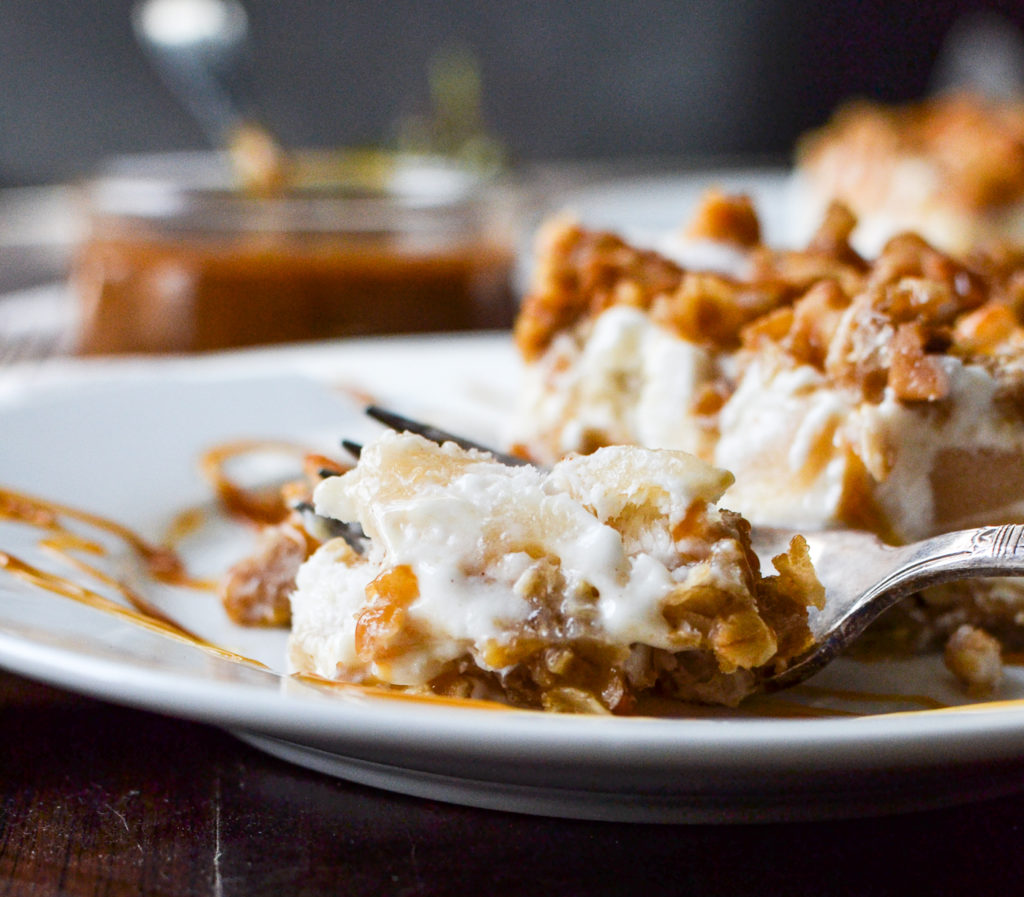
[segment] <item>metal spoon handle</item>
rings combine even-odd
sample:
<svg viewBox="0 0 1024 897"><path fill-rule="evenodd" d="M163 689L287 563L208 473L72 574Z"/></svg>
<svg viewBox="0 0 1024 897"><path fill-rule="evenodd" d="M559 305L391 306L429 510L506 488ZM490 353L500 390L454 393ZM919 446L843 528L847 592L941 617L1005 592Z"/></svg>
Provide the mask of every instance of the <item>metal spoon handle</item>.
<svg viewBox="0 0 1024 897"><path fill-rule="evenodd" d="M251 112L250 95L243 72L248 25L247 15L238 0L142 0L132 8L132 24L139 42L168 88L186 106L216 145L222 145L231 130Z"/></svg>
<svg viewBox="0 0 1024 897"><path fill-rule="evenodd" d="M243 186L255 192L269 193L279 189L286 179L285 156L273 135L257 121L250 82L251 70L248 52L248 17L239 0L138 0L132 11L132 22L137 37L165 84L191 113L213 145L226 149L236 175Z"/></svg>

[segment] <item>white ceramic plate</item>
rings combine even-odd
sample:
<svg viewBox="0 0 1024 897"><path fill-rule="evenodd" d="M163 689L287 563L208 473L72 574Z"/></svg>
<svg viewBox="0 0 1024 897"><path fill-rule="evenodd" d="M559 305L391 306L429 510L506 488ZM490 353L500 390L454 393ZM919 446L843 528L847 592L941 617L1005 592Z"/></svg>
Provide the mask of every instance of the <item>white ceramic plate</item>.
<svg viewBox="0 0 1024 897"><path fill-rule="evenodd" d="M0 571L0 664L13 671L107 700L215 724L278 756L343 778L411 794L485 807L569 817L656 821L741 821L854 815L940 805L1004 791L1019 783L1024 709L1012 703L936 712L915 711L932 701L952 705L962 700L937 662L837 664L807 689L743 712L636 718L599 718L452 706L315 690L283 677L285 633L244 630L228 623L212 593L158 586L140 577L138 587L183 623L218 644L267 663L268 672L235 663L21 582ZM104 515L158 540L183 509L211 506L209 490L195 463L204 449L234 438L283 438L333 449L341 437L365 439L375 427L360 415L360 390L398 408L484 439L492 438L514 391L517 364L507 337L378 340L180 360L58 363L0 375L0 484ZM213 517L181 547L197 572L215 573L249 546L249 532ZM0 551L37 559L38 532L0 522ZM1003 699L1024 696L1020 676L1012 669ZM833 708L850 716L815 716L815 708Z"/></svg>

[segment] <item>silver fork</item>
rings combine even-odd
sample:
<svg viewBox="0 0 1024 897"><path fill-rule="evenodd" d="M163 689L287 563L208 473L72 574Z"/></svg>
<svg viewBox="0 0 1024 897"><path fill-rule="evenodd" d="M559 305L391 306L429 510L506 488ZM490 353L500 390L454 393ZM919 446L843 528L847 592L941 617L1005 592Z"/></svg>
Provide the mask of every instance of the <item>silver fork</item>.
<svg viewBox="0 0 1024 897"><path fill-rule="evenodd" d="M758 682L763 691L774 691L794 686L818 672L853 643L872 622L906 596L933 585L972 578L1024 576L1024 525L1011 524L958 531L902 546L887 546L871 534L848 530L836 530L800 533L807 540L815 570L826 591L826 606L820 611L812 610L809 623L815 642L806 652L790 660L785 670L761 669ZM456 435L372 405L365 410L368 415L394 429L412 432L439 443L447 441L491 452L498 460L512 464L529 464L524 459L494 451ZM787 550L797 531L754 526L752 533L753 546L764 566L770 568L770 559Z"/></svg>

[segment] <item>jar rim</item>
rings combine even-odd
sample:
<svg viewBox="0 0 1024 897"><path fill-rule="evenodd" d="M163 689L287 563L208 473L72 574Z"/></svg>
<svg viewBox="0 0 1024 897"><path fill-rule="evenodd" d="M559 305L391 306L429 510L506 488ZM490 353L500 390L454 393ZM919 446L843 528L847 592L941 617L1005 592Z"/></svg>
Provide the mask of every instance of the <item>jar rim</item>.
<svg viewBox="0 0 1024 897"><path fill-rule="evenodd" d="M279 194L259 196L246 193L234 181L230 161L226 152L180 152L114 157L81 185L86 211L93 218L140 219L177 228L222 231L332 231L373 233L472 226L471 221L493 198L494 178L449 157L367 150L326 150L295 153L296 170L302 173L295 186Z"/></svg>

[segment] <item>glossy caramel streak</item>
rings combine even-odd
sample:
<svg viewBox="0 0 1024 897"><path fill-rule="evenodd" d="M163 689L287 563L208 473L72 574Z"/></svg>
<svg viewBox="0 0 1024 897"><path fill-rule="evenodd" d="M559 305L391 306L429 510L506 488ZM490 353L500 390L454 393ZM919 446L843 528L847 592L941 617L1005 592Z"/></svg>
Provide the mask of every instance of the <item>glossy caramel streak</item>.
<svg viewBox="0 0 1024 897"><path fill-rule="evenodd" d="M982 701L970 704L956 705L940 705L929 709L904 711L900 713L894 713L890 715L921 714L958 713L986 712L1024 709L1024 699L1007 699L1003 700Z"/></svg>
<svg viewBox="0 0 1024 897"><path fill-rule="evenodd" d="M309 453L308 449L283 441L259 440L240 440L219 445L202 454L199 464L200 472L214 490L221 504L230 515L261 525L275 524L284 519L288 512L282 496L279 484L258 488L242 486L228 475L227 467L232 460L248 454L263 453L276 453L295 458L301 471L301 461Z"/></svg>
<svg viewBox="0 0 1024 897"><path fill-rule="evenodd" d="M63 562L114 589L123 596L128 603L140 613L148 617L162 622L178 630L183 634L198 641L198 637L182 626L137 592L121 581L95 566L87 563L71 554L70 550L88 551L95 554L104 554L102 547L68 534L57 538L40 540L40 547Z"/></svg>
<svg viewBox="0 0 1024 897"><path fill-rule="evenodd" d="M355 695L437 705L489 710L536 712L525 708L519 708L506 704L478 698L464 698L409 691L398 687L354 683L329 679L310 673L295 673L290 677L295 681L315 687L349 693Z"/></svg>
<svg viewBox="0 0 1024 897"><path fill-rule="evenodd" d="M85 605L128 621L145 629L206 650L226 659L260 667L266 669L264 665L259 662L231 652L188 632L178 625L126 607L80 584L33 566L24 561L5 552L0 552L0 567L22 581L55 594L70 598Z"/></svg>
<svg viewBox="0 0 1024 897"><path fill-rule="evenodd" d="M775 694L770 696L754 696L744 701L737 710L745 717L776 719L799 718L825 718L854 717L863 715L854 711L823 707L802 703L796 697L788 698Z"/></svg>
<svg viewBox="0 0 1024 897"><path fill-rule="evenodd" d="M201 530L207 519L207 515L203 508L188 508L176 515L164 538L167 545L176 546L192 535Z"/></svg>
<svg viewBox="0 0 1024 897"><path fill-rule="evenodd" d="M131 606L122 605L92 589L52 572L42 570L6 552L0 552L0 569L33 586L68 598L150 630L211 652L223 658L267 669L262 663L224 649L189 631L121 581L70 553L76 551L103 557L107 552L99 543L67 530L61 520L66 519L76 520L121 539L144 561L147 570L155 579L169 584L189 586L197 583L187 576L183 565L173 550L153 545L128 528L106 518L8 489L0 489L0 518L22 523L43 530L46 535L39 540L40 548L95 580L116 590Z"/></svg>
<svg viewBox="0 0 1024 897"><path fill-rule="evenodd" d="M119 538L132 548L143 561L150 575L162 582L177 585L189 585L190 581L178 556L170 549L152 544L130 529L109 519L94 514L12 490L0 488L0 519L6 519L58 533L63 537L74 536L61 523L62 518L73 519Z"/></svg>
<svg viewBox="0 0 1024 897"><path fill-rule="evenodd" d="M903 704L918 705L920 709L905 712L915 712L950 709L950 705L925 695L860 691L821 687L804 683L791 690L797 695L855 702L867 702L879 704Z"/></svg>

